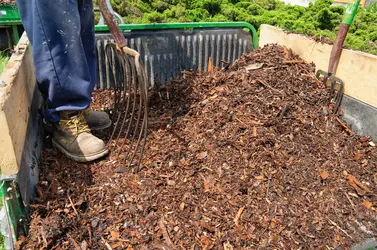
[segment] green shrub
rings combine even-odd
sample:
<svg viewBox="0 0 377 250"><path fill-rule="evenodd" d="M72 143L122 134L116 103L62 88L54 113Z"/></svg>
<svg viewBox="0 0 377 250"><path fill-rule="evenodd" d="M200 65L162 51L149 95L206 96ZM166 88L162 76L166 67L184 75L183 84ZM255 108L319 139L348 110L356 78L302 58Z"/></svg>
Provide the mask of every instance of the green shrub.
<svg viewBox="0 0 377 250"><path fill-rule="evenodd" d="M223 22L228 21L243 21L251 23L257 29L263 24L268 24L277 26L284 29L316 37L327 37L331 40L335 40L338 29L341 22L345 7L341 6L332 6L332 0L318 0L307 7L295 6L288 5L278 0L131 0L127 1L119 0L111 0L115 10L125 17L126 22L131 23L181 22L219 21ZM377 1L365 9L359 8L356 18L350 28L345 44L350 48L376 54L377 28Z"/></svg>

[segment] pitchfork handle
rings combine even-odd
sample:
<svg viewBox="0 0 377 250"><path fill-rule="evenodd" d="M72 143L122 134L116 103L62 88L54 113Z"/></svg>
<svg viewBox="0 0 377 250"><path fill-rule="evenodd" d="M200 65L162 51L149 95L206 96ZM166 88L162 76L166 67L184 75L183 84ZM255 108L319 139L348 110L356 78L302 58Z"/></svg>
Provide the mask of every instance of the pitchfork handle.
<svg viewBox="0 0 377 250"><path fill-rule="evenodd" d="M106 0L98 0L98 4L101 12L104 18L105 22L114 38L115 42L118 46L118 47L123 48L127 46L127 42L124 36L117 23L116 22L115 16L111 13L107 4Z"/></svg>
<svg viewBox="0 0 377 250"><path fill-rule="evenodd" d="M332 49L330 57L328 70L329 76L330 76L335 73L335 71L336 65L340 58L340 56L344 42L345 39L347 35L349 28L353 21L357 12L357 10L360 4L360 0L355 0L354 2L349 4L346 9L345 14L344 16L338 32L337 37Z"/></svg>
<svg viewBox="0 0 377 250"><path fill-rule="evenodd" d="M330 57L328 72L330 74L334 74L335 72L335 68L336 64L339 60L340 59L340 55L342 51L343 44L347 34L349 27L350 26L342 23L338 32L337 38L333 46Z"/></svg>

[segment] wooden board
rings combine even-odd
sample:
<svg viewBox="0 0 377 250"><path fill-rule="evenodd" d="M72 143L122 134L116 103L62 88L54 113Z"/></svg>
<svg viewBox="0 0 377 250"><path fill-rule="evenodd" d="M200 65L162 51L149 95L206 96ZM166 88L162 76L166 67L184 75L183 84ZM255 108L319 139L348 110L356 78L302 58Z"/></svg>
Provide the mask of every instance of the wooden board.
<svg viewBox="0 0 377 250"><path fill-rule="evenodd" d="M346 94L372 106L377 107L377 56L357 51L343 49L336 73L336 76L343 80L345 84L345 92ZM264 45L272 43L282 45L292 49L298 55L308 62L315 62L317 69L321 69L327 71L332 45L322 44L302 35L294 34L289 34L276 27L268 25L261 25L260 40L259 46L263 47Z"/></svg>
<svg viewBox="0 0 377 250"><path fill-rule="evenodd" d="M26 35L23 35L3 73L0 78L1 82L7 86L0 87L0 165L3 176L11 176L17 174L20 167L22 155L24 148L28 122L29 118L29 113L36 84L31 49Z"/></svg>

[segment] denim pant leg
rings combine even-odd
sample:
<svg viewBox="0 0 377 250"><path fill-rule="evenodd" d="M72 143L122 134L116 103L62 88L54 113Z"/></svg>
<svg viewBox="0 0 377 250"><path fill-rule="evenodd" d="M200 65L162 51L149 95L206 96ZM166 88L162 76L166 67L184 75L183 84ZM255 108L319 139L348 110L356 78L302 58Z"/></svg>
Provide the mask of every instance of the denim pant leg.
<svg viewBox="0 0 377 250"><path fill-rule="evenodd" d="M92 92L95 84L95 72L96 68L95 63L93 17L93 11L92 0L17 0L18 7L20 12L23 24L33 49L33 55L35 71L39 89L46 101L48 106L44 116L46 120L52 122L56 122L60 120L59 111L68 110L81 110L86 108L90 105Z"/></svg>
<svg viewBox="0 0 377 250"><path fill-rule="evenodd" d="M90 74L92 87L92 91L96 83L96 52L95 39L95 35L94 26L95 28L94 19L93 4L93 0L79 0L78 3L79 10L81 23L81 38Z"/></svg>

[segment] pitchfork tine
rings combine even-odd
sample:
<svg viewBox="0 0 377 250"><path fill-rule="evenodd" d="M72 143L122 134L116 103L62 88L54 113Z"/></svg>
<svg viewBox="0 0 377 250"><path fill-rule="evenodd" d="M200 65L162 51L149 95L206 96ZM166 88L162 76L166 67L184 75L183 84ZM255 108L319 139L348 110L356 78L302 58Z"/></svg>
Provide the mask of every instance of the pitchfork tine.
<svg viewBox="0 0 377 250"><path fill-rule="evenodd" d="M145 149L148 125L148 106L147 79L144 67L141 60L140 54L136 51L127 47L127 43L123 34L115 22L115 20L109 9L105 0L99 0L98 3L106 23L115 40L115 44L111 43L105 48L107 57L111 62L113 69L113 74L115 82L115 112L112 116L117 117L115 126L110 139L111 142L118 131L114 146L117 147L119 139L128 120L127 130L125 134L125 139L119 149L118 157L131 132L131 123L135 124L131 140L126 143L130 144L126 155L126 159L131 155L131 159L127 159L129 163L131 165L136 154L140 149L140 154L135 171L139 171L142 157ZM137 109L136 121L134 121L136 109ZM122 123L120 124L122 115L124 115ZM122 69L117 70L118 64ZM137 105L137 98L140 99ZM134 143L137 137L137 141L134 146ZM121 73L119 77L117 71ZM120 84L117 80L121 80ZM131 113L129 113L131 105ZM141 143L142 138L143 142Z"/></svg>
<svg viewBox="0 0 377 250"><path fill-rule="evenodd" d="M140 95L139 102L138 113L135 126L130 145L129 144L129 149L125 157L128 158L129 155L132 149L133 144L136 137L136 134L139 126L141 114L142 101L141 94ZM133 120L134 114L135 109L137 105L136 104L137 94L136 96L137 90L136 92L138 86L136 83L138 79L135 76L135 74L133 74L135 84L134 99L134 105L130 120L131 121ZM130 60L130 64L131 64L133 69L136 69L136 65ZM130 162L133 160L133 157L131 157ZM137 150L137 146L136 144L135 151Z"/></svg>
<svg viewBox="0 0 377 250"><path fill-rule="evenodd" d="M133 97L133 102L132 107L131 116L129 119L130 122L129 122L125 136L126 139L129 135L130 130L131 126L134 116L136 105L136 100L137 84L135 74L135 69L133 66L132 62L129 60L130 65L130 69L132 81L130 84L130 92L128 93L129 98L131 98L132 87L134 87L135 88ZM131 142L129 146L129 152L132 148L133 140L131 140ZM120 148L123 148L125 144L125 142L124 140ZM128 157L129 153L128 151L126 154L126 158ZM126 115L125 113L125 118L129 117L128 116L128 112ZM119 156L121 152L119 152L118 155Z"/></svg>
<svg viewBox="0 0 377 250"><path fill-rule="evenodd" d="M113 70L114 81L115 87L114 85L115 92L114 96L115 100L115 104L113 113L114 115L118 114L118 116L115 122L115 125L109 140L109 143L111 143L117 129L121 116L121 112L118 112L119 106L120 98L118 98L118 87L117 89L118 83L117 85L118 80L116 75L114 71ZM110 63L110 65L113 69L114 68L116 64L115 61L114 53L116 53L110 48L116 48L115 44L109 43L111 44L107 44L105 48L106 54ZM116 146L116 142L112 148L112 149ZM117 54L117 59L119 59L118 56ZM124 60L120 60L121 62Z"/></svg>
<svg viewBox="0 0 377 250"><path fill-rule="evenodd" d="M124 75L125 79L128 79L124 85L123 100L126 104L126 108L124 112L124 115L121 127L117 137L115 144L117 145L118 142L121 135L126 121L128 117L128 115L130 104L130 95L127 94L130 93L131 93L131 84L127 84L132 77L132 75L129 69L130 69L128 62L128 60L124 60L124 64L126 69L128 69L129 70L125 70ZM125 135L125 137L126 139L128 135L128 131ZM117 156L119 156L120 152L120 150L118 154Z"/></svg>

